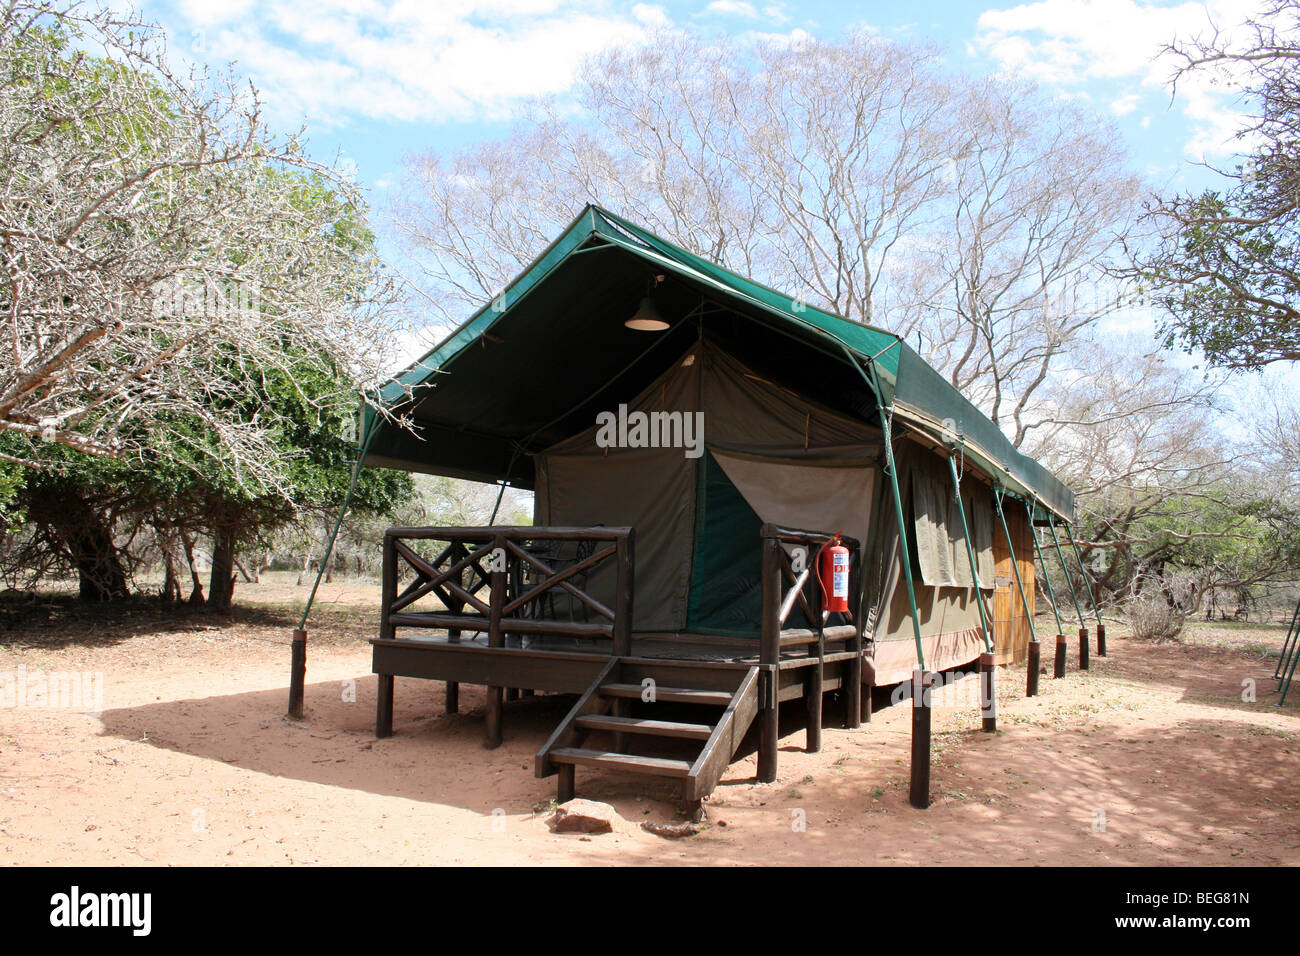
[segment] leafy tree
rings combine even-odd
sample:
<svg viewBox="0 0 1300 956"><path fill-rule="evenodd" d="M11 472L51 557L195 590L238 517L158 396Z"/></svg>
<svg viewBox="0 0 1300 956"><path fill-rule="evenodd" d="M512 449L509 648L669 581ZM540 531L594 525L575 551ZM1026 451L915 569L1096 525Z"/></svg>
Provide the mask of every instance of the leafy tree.
<svg viewBox="0 0 1300 956"><path fill-rule="evenodd" d="M1211 72L1242 91L1255 108L1251 123L1237 135L1250 149L1236 169L1222 172L1228 182L1225 188L1165 198L1149 210L1160 236L1152 251L1136 254L1133 270L1168 314L1161 327L1166 343L1204 354L1211 366L1252 370L1277 361L1300 361L1300 0L1274 0L1261 17L1247 21L1248 42L1238 45L1219 34L1168 48L1181 61L1174 81L1193 71Z"/></svg>

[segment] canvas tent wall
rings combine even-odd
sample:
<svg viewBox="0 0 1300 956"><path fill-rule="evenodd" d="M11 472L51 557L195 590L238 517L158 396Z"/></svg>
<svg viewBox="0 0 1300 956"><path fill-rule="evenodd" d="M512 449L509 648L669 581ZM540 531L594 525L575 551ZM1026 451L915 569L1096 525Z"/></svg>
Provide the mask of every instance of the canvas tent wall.
<svg viewBox="0 0 1300 956"><path fill-rule="evenodd" d="M884 468L881 414L892 418L898 484L914 574L922 644L930 670L970 661L981 648L978 611L959 520L951 508L945 442L961 454L967 517L979 557L978 579L986 588L998 530L991 515L993 483L1067 522L1074 506L1069 488L1011 446L1005 435L895 335L834 316L709 263L600 208L589 207L504 293L383 390L363 421L363 463L509 484L535 490L538 523L628 525L637 528L635 626L638 631L697 631L743 637L756 633L757 529L762 520L851 535L861 541L871 637L876 641L877 680L906 678L917 661L892 493ZM597 415L622 406L629 411L705 413L705 439L698 457L687 458L682 448L602 448L596 443ZM623 327L651 277L661 277L654 300L671 327L652 336Z"/></svg>
<svg viewBox="0 0 1300 956"><path fill-rule="evenodd" d="M598 423L536 455L535 520L539 525L627 525L637 528L635 629L642 631L691 631L758 638L759 525L766 522L825 531L839 531L865 543L871 523L873 494L881 453L879 430L815 404L763 378L705 338L697 342L657 380L626 404L627 415L703 415L703 440L699 447L601 447ZM589 581L596 594L612 594L612 581Z"/></svg>

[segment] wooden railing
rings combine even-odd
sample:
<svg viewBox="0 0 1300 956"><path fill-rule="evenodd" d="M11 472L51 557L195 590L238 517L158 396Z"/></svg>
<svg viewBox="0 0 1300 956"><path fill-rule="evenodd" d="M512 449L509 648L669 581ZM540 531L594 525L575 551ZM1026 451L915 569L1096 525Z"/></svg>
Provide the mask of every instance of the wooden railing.
<svg viewBox="0 0 1300 956"><path fill-rule="evenodd" d="M634 530L627 527L491 527L391 528L384 534L380 638L395 638L397 627L442 628L454 637L466 632L487 633L489 647L505 647L507 634L555 635L610 639L612 655L630 655L633 600ZM613 562L616 581L612 608L581 586L594 568ZM444 545L432 559L419 554L414 542L430 541ZM561 563L553 558L559 543L572 543L576 551ZM431 596L442 602L442 610L415 610L414 604ZM563 593L569 615L555 614L555 598ZM398 586L403 570L415 576L399 593ZM580 621L573 612L580 609L584 619Z"/></svg>
<svg viewBox="0 0 1300 956"><path fill-rule="evenodd" d="M826 642L845 643L860 649L860 632L855 621L860 590L859 543L853 538L839 535L840 541L849 551L849 611L823 615L821 584L817 571L818 550L837 536L831 533L786 528L764 523L760 532L762 543L762 611L760 663L777 664L783 649L807 646L809 656L824 657ZM795 607L800 609L809 627L791 628L786 625ZM802 568L793 556L802 549Z"/></svg>

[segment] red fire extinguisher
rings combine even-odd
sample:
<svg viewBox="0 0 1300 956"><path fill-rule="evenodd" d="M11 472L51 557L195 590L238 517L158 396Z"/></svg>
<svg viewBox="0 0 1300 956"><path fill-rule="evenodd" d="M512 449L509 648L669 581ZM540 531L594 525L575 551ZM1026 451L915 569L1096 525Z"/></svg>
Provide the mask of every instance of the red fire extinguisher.
<svg viewBox="0 0 1300 956"><path fill-rule="evenodd" d="M823 610L832 613L848 611L849 550L841 544L838 533L831 541L823 545L818 556L818 577L821 587Z"/></svg>

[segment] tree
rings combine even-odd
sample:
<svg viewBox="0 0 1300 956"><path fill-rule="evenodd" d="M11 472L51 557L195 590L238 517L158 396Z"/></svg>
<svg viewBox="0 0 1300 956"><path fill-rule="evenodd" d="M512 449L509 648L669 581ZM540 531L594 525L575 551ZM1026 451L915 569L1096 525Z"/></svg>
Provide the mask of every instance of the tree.
<svg viewBox="0 0 1300 956"><path fill-rule="evenodd" d="M168 67L159 30L122 20L110 11L14 3L0 14L0 292L5 321L0 334L0 433L16 436L9 457L40 468L53 442L90 454L130 457L204 450L253 492L278 485L276 432L283 424L274 408L234 421L213 413L223 402L235 401L270 370L291 381L325 369L340 388L312 396L322 412L356 400L352 382L378 379L389 356L385 312L389 291L375 260L336 240L341 230L363 227L360 201L350 185L306 156L298 137L275 139L261 120L256 94L206 76L182 81ZM203 441L180 423L201 422Z"/></svg>
<svg viewBox="0 0 1300 956"><path fill-rule="evenodd" d="M963 78L944 69L940 50L859 33L835 43L711 42L670 31L635 49L614 49L588 62L577 83L582 115L575 120L545 101L513 135L447 157L427 153L408 162L408 188L394 208L396 224L420 263L443 319L453 323L498 293L588 201L609 205L688 249L849 318L917 337L922 353L1021 443L1032 423L1051 414L1034 396L1054 375L1069 367L1071 350L1115 303L1078 294L1120 251L1119 240L1139 210L1137 178L1123 171L1126 159L1114 133L1098 120L1007 77Z"/></svg>
<svg viewBox="0 0 1300 956"><path fill-rule="evenodd" d="M1254 107L1250 123L1236 134L1245 148L1244 161L1234 169L1217 171L1228 181L1223 189L1173 196L1154 203L1148 212L1160 235L1152 251L1137 250L1131 273L1148 286L1155 301L1169 313L1161 329L1167 343L1204 355L1211 365L1234 369L1254 369L1277 361L1300 361L1300 0L1272 0L1261 15L1245 22L1246 41L1238 42L1215 29L1211 35L1167 47L1178 63L1173 84L1192 73L1207 73L1239 90Z"/></svg>
<svg viewBox="0 0 1300 956"><path fill-rule="evenodd" d="M134 460L84 454L61 448L59 466L30 471L18 497L29 521L20 541L5 554L12 580L24 568L34 573L27 585L65 569L77 575L83 600L106 601L128 597L134 567L148 557L160 557L168 573L163 595L176 600L181 592L178 551L190 568L193 583L190 600L223 612L231 607L237 550L266 542L278 528L309 515L336 514L346 496L357 448L348 431L357 406L321 413L316 397L336 391L341 383L321 373L307 378L300 371L293 382L276 370L268 370L257 387L238 402L211 408L212 413L237 420L274 411L281 426L275 433L277 478L274 489L253 490L227 467L217 464L210 446L219 441L198 418L168 423L171 430L188 433L189 441L179 449L144 449ZM412 495L410 475L386 470L362 469L350 504L358 519L390 513ZM206 599L194 567L194 548L200 537L211 541L211 569Z"/></svg>

